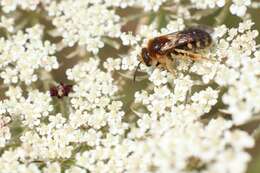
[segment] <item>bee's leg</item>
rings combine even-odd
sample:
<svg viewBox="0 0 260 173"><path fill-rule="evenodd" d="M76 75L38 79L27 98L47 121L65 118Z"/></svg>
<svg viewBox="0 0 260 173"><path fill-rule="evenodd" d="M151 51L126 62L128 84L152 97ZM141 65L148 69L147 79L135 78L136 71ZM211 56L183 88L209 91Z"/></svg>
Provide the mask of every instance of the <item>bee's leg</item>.
<svg viewBox="0 0 260 173"><path fill-rule="evenodd" d="M156 65L156 67L162 70L167 70L165 63L159 63L159 61Z"/></svg>
<svg viewBox="0 0 260 173"><path fill-rule="evenodd" d="M208 58L204 57L201 55L197 53L192 52L180 49L176 49L174 50L185 58L188 58L194 61L200 60L204 59L209 60Z"/></svg>
<svg viewBox="0 0 260 173"><path fill-rule="evenodd" d="M176 70L175 69L175 64L176 66L174 59L170 58L172 57L167 56L165 60L166 69L171 73L172 73L173 77L176 78L177 74Z"/></svg>
<svg viewBox="0 0 260 173"><path fill-rule="evenodd" d="M172 73L174 77L176 77L176 73L177 75L175 68L174 70L175 64L175 63L173 59L171 57L167 56L162 56L164 57L161 57L157 63L156 67L160 68L161 69L166 70L171 73Z"/></svg>
<svg viewBox="0 0 260 173"><path fill-rule="evenodd" d="M156 62L156 67L163 70L166 70L165 62L165 58L164 57L160 57Z"/></svg>

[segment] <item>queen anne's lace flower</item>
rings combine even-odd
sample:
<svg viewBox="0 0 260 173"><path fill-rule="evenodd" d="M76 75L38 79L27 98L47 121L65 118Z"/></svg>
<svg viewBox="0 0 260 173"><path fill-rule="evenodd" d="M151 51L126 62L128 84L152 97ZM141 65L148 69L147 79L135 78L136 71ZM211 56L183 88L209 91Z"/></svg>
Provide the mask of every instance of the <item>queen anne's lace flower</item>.
<svg viewBox="0 0 260 173"><path fill-rule="evenodd" d="M22 121L24 125L30 127L28 128L33 128L34 126L38 126L40 123L40 118L45 117L49 115L49 112L53 110L53 106L50 104L51 100L49 96L49 93L42 93L36 90L32 91L29 93L27 98L21 97L21 91L18 87L17 90L12 90L11 92L7 93L9 98L4 101L7 110L11 116L15 117L19 116ZM16 97L12 96L16 94L17 94ZM23 108L28 108L26 109Z"/></svg>
<svg viewBox="0 0 260 173"><path fill-rule="evenodd" d="M209 0L211 1L203 0L190 0L192 4L193 2L194 4L197 8L205 9L209 8L222 7L225 5L225 0Z"/></svg>
<svg viewBox="0 0 260 173"><path fill-rule="evenodd" d="M61 169L59 163L55 162L55 163L48 164L47 167L46 166L43 170L43 173L60 173L61 171Z"/></svg>
<svg viewBox="0 0 260 173"><path fill-rule="evenodd" d="M0 63L1 71L0 76L6 84L16 83L19 81L23 81L27 85L37 80L36 70L40 69L44 69L47 71L58 68L58 63L55 56L53 56L56 50L55 46L48 41L42 41L43 29L39 24L31 28L27 28L25 33L20 31L17 33L11 36L11 38L9 39L0 38L1 45L0 52Z"/></svg>
<svg viewBox="0 0 260 173"><path fill-rule="evenodd" d="M155 69L152 73L149 78L152 82L153 81L154 84L158 86L159 85L168 83L167 82L167 77L168 73L165 71L160 71L159 69Z"/></svg>
<svg viewBox="0 0 260 173"><path fill-rule="evenodd" d="M86 173L86 170L77 166L73 166L68 169L66 169L65 173Z"/></svg>
<svg viewBox="0 0 260 173"><path fill-rule="evenodd" d="M248 6L250 6L252 2L250 1L252 0L232 0L232 3L229 8L231 13L231 14L239 16L239 17L243 17L246 13ZM193 5L197 8L201 9L214 8L219 7L223 7L228 4L226 0L209 0L211 1L205 0L190 0ZM257 5L253 5L256 6L257 8Z"/></svg>
<svg viewBox="0 0 260 173"><path fill-rule="evenodd" d="M75 93L71 94L71 101L73 108L78 110L83 113L71 114L70 116L73 120L76 116L80 116L78 117L84 121L77 122L80 124L74 124L78 127L82 125L93 128L97 130L102 128L107 127L110 132L114 134L121 133L127 127L126 124L122 123L122 119L124 115L124 111L121 111L122 103L119 101L116 102L111 100L111 97L118 91L117 86L113 85L113 81L110 75L98 69L98 60L92 59L87 63L84 63L76 66L72 69L67 70L67 74L69 79L74 80L78 82L73 88ZM93 137L94 131L90 131L89 135ZM91 75L95 72L95 76Z"/></svg>
<svg viewBox="0 0 260 173"><path fill-rule="evenodd" d="M254 29L253 15L247 8L258 8L258 3L248 0L192 0L188 1L172 0L64 0L60 1L40 0L0 0L0 9L3 13L0 22L0 77L1 81L0 122L0 173L112 173L199 173L245 173L251 157L247 151L255 145L253 137L257 136L260 128L250 135L247 131L247 126L240 126L253 121L259 121L260 104L260 51L256 41L259 32ZM155 37L168 34L175 35L172 40L180 38L179 32L190 26L206 30L212 36L212 45L208 48L195 50L205 58L194 61L187 56L182 56L175 52L169 52L168 56L174 60L174 74L160 66L148 66L142 61L141 50ZM230 28L225 17L234 14L244 20ZM201 20L206 22L214 18L211 22L215 27L211 29L200 25Z"/></svg>
<svg viewBox="0 0 260 173"><path fill-rule="evenodd" d="M36 10L36 8L40 3L47 4L51 1L49 0L21 0L23 1L16 0L1 0L0 4L2 7L4 12L8 13L9 12L16 10L16 9L18 6L22 8L23 9Z"/></svg>
<svg viewBox="0 0 260 173"><path fill-rule="evenodd" d="M1 17L0 28L4 28L9 32L14 32L14 26L13 28L14 23L14 19L12 18L7 18L4 16Z"/></svg>
<svg viewBox="0 0 260 173"><path fill-rule="evenodd" d="M165 2L167 1L165 0L137 0L136 4L140 5L145 8L143 9L146 11L152 10L155 11L158 11L159 7Z"/></svg>
<svg viewBox="0 0 260 173"><path fill-rule="evenodd" d="M121 60L119 59L107 58L106 62L104 62L104 68L110 72L110 71L119 70L121 66Z"/></svg>
<svg viewBox="0 0 260 173"><path fill-rule="evenodd" d="M99 49L103 47L104 43L102 40L103 37L112 37L112 38L120 36L120 29L119 16L115 14L115 11L110 9L106 6L98 2L94 1L90 1L80 0L76 2L72 0L65 0L57 4L54 2L51 4L52 8L50 8L49 15L53 17L53 24L57 27L56 30L63 38L64 43L69 46L72 46L76 43L81 46L83 46L89 51L94 53L94 54L98 53Z"/></svg>
<svg viewBox="0 0 260 173"><path fill-rule="evenodd" d="M251 0L232 0L233 4L230 7L230 11L231 13L241 17L245 15L247 9L247 5L248 7L251 3Z"/></svg>
<svg viewBox="0 0 260 173"><path fill-rule="evenodd" d="M243 140L243 135L239 136L239 131L230 132L227 130L231 127L229 122L222 119L211 120L213 121L205 127L200 123L191 123L180 121L176 118L172 117L175 121L174 126L168 126L167 131L163 130L166 126L160 126L160 121L153 120L145 115L141 118L146 120L148 127L143 123L138 124L147 131L141 135L136 136L131 139L125 140L113 147L105 146L98 148L94 150L86 151L80 155L77 155L77 164L85 168L90 171L92 171L96 168L101 169L101 168L115 171L116 172L122 172L123 168L128 172L144 172L148 171L152 168L159 172L169 172L173 171L178 172L189 172L189 169L208 171L216 171L220 169L217 165L223 164L223 155L227 154L232 155L241 154L245 157L238 159L235 157L230 157L229 166L221 169L225 172L229 172L232 164L245 164L249 158L247 154L240 149L250 146L251 148L252 144L244 144L240 143L242 148L234 150L232 148L233 143L227 139L225 143L223 143L223 135L227 133L238 136L237 140ZM211 163L209 167L204 167L207 163ZM100 163L94 168L94 163ZM252 141L247 134L245 137ZM243 169L238 169L239 172L243 172ZM219 129L219 125L225 128ZM197 164L192 164L195 160ZM108 152L111 155L108 157ZM142 156L142 159L137 160Z"/></svg>
<svg viewBox="0 0 260 173"><path fill-rule="evenodd" d="M256 77L259 73L256 66L260 67L259 66L259 61L256 56L252 56L253 52L257 55L255 38L258 36L258 31L249 29L253 26L252 21L246 21L239 24L238 31L240 32L235 37L233 33L235 29L233 27L226 38L221 39L220 41L232 46L227 46L226 49L217 48L217 53L226 63L218 66L217 72L215 78L217 83L222 86L230 86L226 94L222 97L224 103L228 105L228 110L232 115L233 119L236 124L241 124L245 122L250 119L253 114L259 112L259 105L254 101L259 100L260 96L258 90L255 88L259 87L259 77ZM255 98L252 101L251 98Z"/></svg>

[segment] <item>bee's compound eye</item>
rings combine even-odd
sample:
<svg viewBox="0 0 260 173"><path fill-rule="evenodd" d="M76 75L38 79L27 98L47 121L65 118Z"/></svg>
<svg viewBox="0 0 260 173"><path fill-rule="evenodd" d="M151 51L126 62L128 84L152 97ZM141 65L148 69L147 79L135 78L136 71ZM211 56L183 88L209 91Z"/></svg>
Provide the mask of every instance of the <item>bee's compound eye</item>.
<svg viewBox="0 0 260 173"><path fill-rule="evenodd" d="M144 62L147 66L151 66L151 58L147 49L145 48L143 48L142 51L142 58Z"/></svg>

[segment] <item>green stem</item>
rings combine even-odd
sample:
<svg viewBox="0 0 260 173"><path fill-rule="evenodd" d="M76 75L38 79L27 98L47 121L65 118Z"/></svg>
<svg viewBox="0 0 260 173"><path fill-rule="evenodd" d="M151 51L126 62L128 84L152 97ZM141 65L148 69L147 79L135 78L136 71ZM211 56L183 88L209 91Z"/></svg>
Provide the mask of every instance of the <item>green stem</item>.
<svg viewBox="0 0 260 173"><path fill-rule="evenodd" d="M160 11L157 17L157 21L158 29L165 27L167 23L166 18L166 14L163 10L161 11Z"/></svg>
<svg viewBox="0 0 260 173"><path fill-rule="evenodd" d="M59 104L60 111L65 118L67 114L66 108L66 104L65 101L66 100L60 99L58 100Z"/></svg>
<svg viewBox="0 0 260 173"><path fill-rule="evenodd" d="M226 18L228 13L229 13L229 8L231 4L231 0L228 0L228 1L224 7L222 9L218 15L218 17L217 15L215 19L216 21L215 26L217 26L223 24Z"/></svg>

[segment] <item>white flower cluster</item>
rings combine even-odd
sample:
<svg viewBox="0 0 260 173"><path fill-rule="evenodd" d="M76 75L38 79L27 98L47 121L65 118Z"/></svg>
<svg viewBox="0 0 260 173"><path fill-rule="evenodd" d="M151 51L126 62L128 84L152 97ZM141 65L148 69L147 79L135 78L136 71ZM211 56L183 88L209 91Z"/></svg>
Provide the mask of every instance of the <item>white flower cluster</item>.
<svg viewBox="0 0 260 173"><path fill-rule="evenodd" d="M240 124L244 123L248 120L255 114L259 112L259 101L260 95L257 89L260 83L259 80L259 51L256 50L256 44L255 40L258 35L257 30L251 30L251 28L254 24L251 20L247 20L241 23L240 23L238 28L233 28L229 29L223 25L216 28L213 34L215 45L210 52L205 52L205 55L209 60L195 62L191 67L189 71L200 76L204 84L208 84L214 81L220 86L229 86L229 90L224 95L222 99L224 104L228 105L227 111L231 114L235 124ZM121 70L134 70L138 63L137 57L140 55L140 47L136 46L128 55L121 58ZM157 86L163 85L172 81L171 75L165 71L162 71L158 69L153 70L145 68L149 75L149 79ZM105 67L111 70L119 70L120 59L110 59L105 62ZM177 69L184 72L188 70L188 66L191 65L189 61L180 61L179 65ZM184 89L185 92L176 92L176 98L184 98L186 95L189 89ZM161 30L167 33L168 28L179 30L178 26L169 24L166 28ZM136 36L139 38L143 35L149 35L149 30L145 32L141 29L141 34ZM178 87L177 83L179 79L175 79L175 87ZM181 84L182 87L189 86L186 84ZM156 35L159 33L150 33L150 35ZM202 105L207 110L209 110L206 105ZM200 81L194 83L202 84ZM140 69L144 69L143 64ZM174 89L178 91L183 89Z"/></svg>
<svg viewBox="0 0 260 173"><path fill-rule="evenodd" d="M144 107L139 109L143 112L147 109L148 113L142 113L136 110L133 111L140 117L137 121L138 127L132 128L128 135L131 140L123 141L120 146L124 148L125 155L130 158L121 158L120 167L113 167L114 172L119 172L125 169L129 172L168 172L172 171L179 172L199 171L206 172L228 172L235 170L235 172L245 172L250 156L243 150L254 145L253 139L245 132L237 130L233 131L229 129L235 124L241 124L250 118L255 113L259 112L259 93L257 89L260 83L258 75L259 75L259 54L256 50L256 46L255 39L258 34L256 30L251 30L253 23L250 21L245 21L236 28L229 29L224 26L217 28L212 36L216 42L212 49L201 53L210 60L199 61L192 64L188 61L180 62L177 68L179 74L176 79L170 78L171 74L165 71L158 69L145 68L141 65L141 69L147 71L149 80L153 82L154 86L153 90L146 89L136 93L135 97L137 104L141 103ZM221 118L210 120L207 125L202 125L198 120L211 111L218 101L219 93L223 86L227 86L228 84L229 88L222 97L223 103L229 106L227 111L232 115L232 120L228 121ZM105 165L103 161L109 157L103 154L98 157L95 150L91 150L78 156L78 163L89 170L95 170L91 163L99 162L98 169L104 170L108 170L112 169L110 163ZM130 53L121 59L121 70L134 70L138 62L137 58L140 52L140 48L137 44ZM120 69L120 59L110 59L105 62L105 67L111 71ZM145 33L141 28L141 34L136 36L138 38L148 35L153 36L159 33L149 33L148 27ZM191 75L183 75L188 71L201 77L196 80L191 78ZM219 86L215 89L207 86L215 81ZM99 152L107 152L107 148L101 148ZM95 160L86 161L87 156ZM144 157L143 162L136 158ZM131 157L133 157L132 163L128 163ZM167 33L167 28L161 30ZM224 164L229 158L229 164ZM181 29L174 27L177 31ZM239 166L234 169L234 165ZM219 127L223 127L222 131ZM228 33L226 37L223 36ZM161 141L168 141L164 143Z"/></svg>
<svg viewBox="0 0 260 173"><path fill-rule="evenodd" d="M112 6L116 7L125 8L133 5L134 3L135 5L136 0L103 0L106 5L108 6Z"/></svg>
<svg viewBox="0 0 260 173"><path fill-rule="evenodd" d="M151 11L149 10L158 11L160 7L163 3L167 1L168 0L135 0L137 1L136 4L143 7L145 11ZM175 1L177 0L173 0Z"/></svg>
<svg viewBox="0 0 260 173"><path fill-rule="evenodd" d="M133 142L131 149L136 145L134 149L129 151L130 158L127 159L126 167L129 168L128 172L148 172L152 169L156 172L188 172L192 171L211 172L220 172L227 173L231 171L240 172L244 172L248 161L250 160L250 156L243 150L254 145L253 139L245 132L237 130L231 132L232 121L228 121L221 118L211 120L207 125L204 125L197 120L206 113L208 113L217 102L218 92L210 88L197 92L190 96L191 100L186 101L185 97L188 91L194 83L187 76L180 79L175 79L175 87L173 92L165 85L155 88L152 94L145 90L136 93L136 102L142 103L150 113L148 114L137 112L139 119L137 122L138 126L129 133L129 137L134 139L137 143ZM140 156L144 159L136 161ZM178 97L181 92L185 95ZM225 164L227 158L229 164ZM236 164L236 168L232 167Z"/></svg>
<svg viewBox="0 0 260 173"><path fill-rule="evenodd" d="M22 89L18 87L14 88L10 87L6 93L7 99L4 100L2 106L5 114L9 114L14 121L19 121L19 127L24 128L24 131L17 132L16 136L22 135L18 139L21 143L18 147L13 150L5 151L0 159L0 172L8 172L11 166L15 170L25 169L26 172L31 166L27 167L25 163L32 162L38 160L45 160L59 158L66 158L70 157L73 147L69 145L74 139L75 133L71 127L64 125L66 119L60 114L53 115L49 114L53 111L53 106L51 103L51 98L48 92L46 93L39 92L38 90L30 90L27 97L23 97ZM12 154L8 157L6 157L9 153ZM18 163L20 159L22 163ZM4 128L4 126L0 129L2 130ZM69 135L63 135L65 134L71 134ZM34 169L38 169L36 166Z"/></svg>
<svg viewBox="0 0 260 173"><path fill-rule="evenodd" d="M213 59L211 60L213 61L207 61L195 62L193 66L191 67L190 71L195 73L201 76L202 80L205 84L210 82L214 77L216 73L217 69L219 63L215 62L214 63L213 57L208 57Z"/></svg>
<svg viewBox="0 0 260 173"><path fill-rule="evenodd" d="M183 30L196 19L208 13L220 11L221 16L229 12L227 8L230 4L230 13L242 17L248 14L246 9L252 6L251 0L192 0L188 1L172 0L64 0L60 1L42 0L0 0L0 8L5 14L0 21L0 34L4 35L0 40L0 77L1 81L0 122L0 173L138 173L245 173L251 157L246 149L254 147L254 139L245 131L239 128L260 112L260 51L255 39L259 33L253 29L254 22L244 19L238 27L228 28L224 25L216 27L211 35L213 44L209 49L196 50L204 59L193 61L187 57L174 55L176 74L172 74L166 70L140 63L140 53L151 38ZM113 43L131 48L115 50L117 59L102 54L99 58L96 54L107 44L113 45ZM143 9L145 13L125 16L123 8L126 12ZM68 63L57 72L49 73L59 67L56 56L66 57L59 60L60 64ZM131 88L130 83L136 70L143 73L136 73L136 88ZM40 20L30 23L30 19L18 21L24 15ZM55 83L54 78L62 83L56 88L49 85ZM121 32L130 25L136 28L134 30ZM35 22L38 23L30 28L22 28ZM76 63L73 67L68 67L70 62ZM96 56L91 57L85 52L90 52ZM66 77L59 76L65 71ZM74 57L72 61L64 58ZM45 42L46 36L50 40Z"/></svg>
<svg viewBox="0 0 260 173"><path fill-rule="evenodd" d="M231 13L232 14L241 17L245 16L247 9L252 3L251 0L232 0L232 4L230 5L229 9ZM205 9L210 8L212 9L217 7L219 8L223 7L228 4L228 1L226 0L190 0L191 2L195 7L196 8L201 9Z"/></svg>
<svg viewBox="0 0 260 173"><path fill-rule="evenodd" d="M151 113L151 117L157 119L159 115L169 114L179 116L185 116L185 118L197 119L201 116L210 111L212 107L217 103L218 91L211 88L208 88L199 92L195 92L192 96L187 96L191 99L186 101L186 97L189 93L188 90L190 90L193 85L192 81L187 77L182 78L177 80L173 93L166 85L154 88L154 93L150 94L146 91L137 92L135 96L136 98L136 102L140 102L147 107L147 108Z"/></svg>
<svg viewBox="0 0 260 173"><path fill-rule="evenodd" d="M99 49L104 46L103 37L110 37L112 38L120 36L120 27L121 29L120 19L118 15L116 15L114 10L110 9L105 5L96 1L76 0L78 1L70 0L66 0L59 3L53 2L48 9L49 15L53 17L52 21L56 28L56 32L63 37L64 44L68 46L72 46L77 43L81 46L84 46L89 52L98 53Z"/></svg>
<svg viewBox="0 0 260 173"><path fill-rule="evenodd" d="M225 5L226 1L224 0L209 0L211 1L205 0L190 0L192 4L193 3L194 4L196 8L203 9L212 8L219 7L223 7Z"/></svg>
<svg viewBox="0 0 260 173"><path fill-rule="evenodd" d="M14 19L12 18L6 18L5 16L1 16L0 28L4 28L9 32L11 33L14 32L14 26L13 28L14 23Z"/></svg>
<svg viewBox="0 0 260 173"><path fill-rule="evenodd" d="M22 164L20 163L19 159L23 157L25 153L24 151L18 148L14 149L16 150L9 150L11 151L6 150L1 156L0 161L0 173L13 172L26 173L28 172L39 173L41 172L36 163Z"/></svg>
<svg viewBox="0 0 260 173"><path fill-rule="evenodd" d="M49 114L53 109L53 107L50 102L51 102L51 98L49 97L49 93L44 93L40 92L37 90L33 90L28 93L28 97L23 97L22 89L19 87L9 87L9 90L5 93L8 98L4 100L2 105L3 107L4 112L2 113L7 113L13 117L17 119L17 118L21 120L24 126L31 128L34 128L40 124L41 119L48 116Z"/></svg>
<svg viewBox="0 0 260 173"><path fill-rule="evenodd" d="M118 57L118 59L114 59L110 57L108 58L107 59L104 63L104 65L103 63L105 69L110 72L115 70L119 70L121 67L121 61Z"/></svg>
<svg viewBox="0 0 260 173"><path fill-rule="evenodd" d="M39 160L41 162L59 158L63 159L70 158L74 149L82 144L91 147L98 147L101 141L108 144L114 143L113 135L123 135L128 126L122 120L124 113L121 109L123 103L112 99L113 95L117 92L117 87L112 82L112 78L109 74L98 69L99 61L92 59L87 63L82 63L67 71L68 78L78 83L74 87L74 93L70 95L72 105L71 112L67 118L61 114L52 115L53 107L50 102L51 100L49 93L42 93L38 91L30 91L27 98L22 97L21 88L10 88L7 93L8 99L4 100L3 105L1 109L3 113L8 112L14 119L18 117L23 122L23 126L29 127L30 129L25 130L20 138L22 145L14 150L6 151L0 159L0 173L8 171L11 165L13 170L26 171L32 170L39 171L39 167L32 162ZM60 171L60 165L57 163L52 163L42 170L46 171L53 170L55 173ZM80 167L72 167L65 172L72 172L80 170ZM4 139L9 139L8 134L0 136ZM28 162L32 163L28 166L25 166ZM76 145L70 145L73 143L79 143ZM23 161L20 164L18 160ZM3 131L4 125L1 129Z"/></svg>
<svg viewBox="0 0 260 173"><path fill-rule="evenodd" d="M110 73L106 73L102 71L98 68L99 61L95 59L91 59L86 63L82 63L77 65L73 68L68 70L67 73L68 79L75 81L77 84L72 88L75 92L70 95L72 107L77 111L69 116L72 125L76 127L85 126L85 128L92 128L89 130L90 134L88 142L91 145L98 145L99 141L92 143L97 138L98 140L101 128L106 128L112 134L122 134L127 127L127 124L123 123L122 120L124 113L121 109L124 104L120 101L113 100L113 96L117 92L118 88L113 84L113 80Z"/></svg>
<svg viewBox="0 0 260 173"><path fill-rule="evenodd" d="M0 6L2 6L2 8L5 13L8 13L12 11L15 11L18 6L25 10L36 10L37 7L40 3L47 4L52 0L21 0L23 1L17 0L1 0L0 2Z"/></svg>
<svg viewBox="0 0 260 173"><path fill-rule="evenodd" d="M241 17L245 15L247 10L247 7L251 4L251 0L232 0L233 3L232 4L230 7L230 12L233 14Z"/></svg>
<svg viewBox="0 0 260 173"><path fill-rule="evenodd" d="M232 171L240 173L244 172L246 168L246 163L250 160L250 156L243 150L254 145L254 141L245 132L237 130L235 131L230 131L231 123L221 118L212 121L206 126L199 122L185 121L188 118L182 118L177 115L166 115L157 120L156 118L146 114L142 114L140 118L142 122L138 122L139 126L131 130L127 139L121 140L115 136L110 139L114 141L109 145L105 143L100 147L86 151L76 156L76 164L86 169L90 172L126 172L130 173L141 172L176 172L180 173L199 172L211 173L212 172L219 172L228 173Z"/></svg>
<svg viewBox="0 0 260 173"><path fill-rule="evenodd" d="M5 146L7 143L11 138L10 127L9 129L8 123L10 123L11 119L10 117L6 116L0 115L0 148ZM2 111L1 112L1 114L3 114L6 112ZM1 108L2 110L2 102L1 104Z"/></svg>
<svg viewBox="0 0 260 173"><path fill-rule="evenodd" d="M43 170L40 169L38 164L42 162L37 163L35 162L21 163L22 160L26 154L24 150L22 148L18 148L14 150L5 151L0 159L0 173L12 172L13 173L57 173L61 173L61 167L59 163L58 162L48 163L43 169ZM75 171L78 171L78 173L82 173L77 170L69 172L65 172L68 173L76 173Z"/></svg>
<svg viewBox="0 0 260 173"><path fill-rule="evenodd" d="M163 3L167 1L168 0L104 0L106 5L111 6L115 6L123 8L135 6L133 7L141 7L146 11L158 11L160 7ZM179 0L172 0L172 2L179 2Z"/></svg>
<svg viewBox="0 0 260 173"><path fill-rule="evenodd" d="M242 124L249 120L252 116L260 111L259 103L260 99L260 94L259 90L260 82L259 76L260 72L259 66L260 68L260 54L259 50L256 50L256 44L255 39L258 35L258 31L250 29L253 25L252 21L248 20L247 21L240 23L238 28L234 28L228 29L223 26L216 29L218 33L222 33L217 43L217 47L216 52L217 56L223 61L226 62L218 65L215 81L221 86L229 86L227 93L225 93L222 99L225 104L228 105L227 110L232 116L233 120L236 124Z"/></svg>
<svg viewBox="0 0 260 173"><path fill-rule="evenodd" d="M5 84L14 84L20 81L24 82L28 85L37 80L36 70L40 69L44 69L48 71L58 68L58 63L55 56L53 56L56 50L56 46L48 41L42 41L43 29L39 24L31 28L27 28L25 33L21 31L19 31L15 34L10 37L11 38L6 39L2 37L0 39L0 66L1 70L0 76L4 81Z"/></svg>

